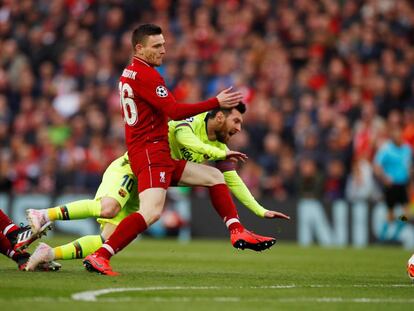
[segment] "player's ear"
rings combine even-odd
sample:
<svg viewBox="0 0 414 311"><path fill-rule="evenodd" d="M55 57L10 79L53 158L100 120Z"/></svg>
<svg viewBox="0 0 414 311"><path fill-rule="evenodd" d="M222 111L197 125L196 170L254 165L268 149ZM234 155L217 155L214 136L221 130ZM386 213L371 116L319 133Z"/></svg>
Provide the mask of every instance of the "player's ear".
<svg viewBox="0 0 414 311"><path fill-rule="evenodd" d="M137 43L135 46L135 53L139 55L142 53L143 45L141 43Z"/></svg>
<svg viewBox="0 0 414 311"><path fill-rule="evenodd" d="M216 120L221 123L224 122L225 118L225 116L223 112L222 111L218 111L216 115Z"/></svg>

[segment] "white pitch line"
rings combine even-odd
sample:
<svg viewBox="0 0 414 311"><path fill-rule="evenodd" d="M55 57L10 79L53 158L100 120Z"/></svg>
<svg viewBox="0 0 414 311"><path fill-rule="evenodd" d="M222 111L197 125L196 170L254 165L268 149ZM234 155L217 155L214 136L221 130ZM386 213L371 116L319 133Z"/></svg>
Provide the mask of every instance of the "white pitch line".
<svg viewBox="0 0 414 311"><path fill-rule="evenodd" d="M256 286L247 287L205 286L172 286L150 287L117 288L109 288L76 293L71 296L73 300L84 301L97 301L99 296L111 293L122 292L138 292L175 290L179 291L186 290L210 290L233 289L281 289L304 288L350 288L354 287L371 288L391 288L414 287L412 284L378 284L366 285L362 284L348 285L333 285L325 284L305 285L299 286L292 284L286 285L278 285ZM382 300L367 298L357 298L353 300L353 302L365 302L365 300L372 302L394 302L393 298ZM350 299L339 297L327 298L311 298L303 297L303 299L314 299L311 301L324 302L324 299L328 299L327 303L331 299L337 299L347 301L351 301ZM111 302L128 300L129 302L130 297L122 297L118 298L101 298L100 301L106 301ZM240 297L220 297L224 299L237 299ZM287 301L290 299L280 299L278 301ZM181 297L181 299L185 298L184 300L191 297ZM219 297L211 297L210 299L221 298ZM414 301L414 299L405 301L409 302ZM243 301L251 301L249 300L243 299ZM157 299L162 299L162 297L158 297Z"/></svg>
<svg viewBox="0 0 414 311"><path fill-rule="evenodd" d="M207 297L188 296L172 297L155 296L151 297L123 297L115 298L116 297L101 298L98 302L105 303L145 302L166 303L183 303L206 302L231 303L238 303L242 302L259 303L323 303L327 304L338 303L377 304L383 303L402 304L414 304L414 298L375 298L361 297L357 298L341 297L306 297L284 298L247 298L230 296L228 297L219 296ZM35 302L54 303L58 302L63 303L73 303L73 299L62 297L24 297L22 298L12 299L13 302L21 302L28 303ZM6 303L12 301L9 299L0 298L1 303ZM82 300L86 302L96 302L97 300Z"/></svg>
<svg viewBox="0 0 414 311"><path fill-rule="evenodd" d="M186 287L180 286L174 286L170 287L166 286L164 287L146 287L124 288L110 288L98 290L76 293L72 295L72 299L76 300L91 301L97 301L96 297L102 295L110 293L119 292L142 291L153 291L176 290L194 290L223 289L223 287L209 286L204 286L196 287L190 286Z"/></svg>

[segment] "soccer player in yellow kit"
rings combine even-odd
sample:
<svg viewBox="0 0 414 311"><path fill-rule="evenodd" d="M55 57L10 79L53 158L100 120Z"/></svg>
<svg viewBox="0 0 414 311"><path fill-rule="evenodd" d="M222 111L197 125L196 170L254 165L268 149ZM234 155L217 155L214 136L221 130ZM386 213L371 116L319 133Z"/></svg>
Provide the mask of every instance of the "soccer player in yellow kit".
<svg viewBox="0 0 414 311"><path fill-rule="evenodd" d="M93 235L85 236L67 244L53 248L44 243L40 244L31 257L27 266L27 270L33 270L39 263L54 260L83 258L92 253L102 245L103 241L109 237L122 219L139 209L139 203L136 184L137 180L130 167L127 153L113 161L104 173L102 181L93 200L82 200L69 203L65 205L43 210L27 210L27 216L34 232L45 222L59 220L68 220L98 217L98 221L101 225L101 235ZM215 161L217 166L223 173L226 184L241 203L258 216L264 218L279 218L290 219L286 214L266 209L257 202L235 170L237 159L244 159L244 155L236 151L229 150L226 144L230 138L241 130L243 120L242 115L246 109L245 104L241 103L233 109L216 109L185 120L169 122L169 141L172 159L183 159L194 162L201 163L208 161Z"/></svg>

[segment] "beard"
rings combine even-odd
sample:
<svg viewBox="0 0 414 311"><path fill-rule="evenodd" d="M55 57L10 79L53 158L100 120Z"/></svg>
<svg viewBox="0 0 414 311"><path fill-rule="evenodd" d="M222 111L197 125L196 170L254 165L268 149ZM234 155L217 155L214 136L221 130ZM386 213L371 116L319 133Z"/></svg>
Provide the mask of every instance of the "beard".
<svg viewBox="0 0 414 311"><path fill-rule="evenodd" d="M145 55L147 60L148 60L147 62L156 67L160 66L162 63L162 58L160 59L158 59L156 55L153 53L147 53L149 54Z"/></svg>
<svg viewBox="0 0 414 311"><path fill-rule="evenodd" d="M228 139L227 138L227 134L225 132L219 131L215 131L216 138L219 142L224 143L226 143Z"/></svg>

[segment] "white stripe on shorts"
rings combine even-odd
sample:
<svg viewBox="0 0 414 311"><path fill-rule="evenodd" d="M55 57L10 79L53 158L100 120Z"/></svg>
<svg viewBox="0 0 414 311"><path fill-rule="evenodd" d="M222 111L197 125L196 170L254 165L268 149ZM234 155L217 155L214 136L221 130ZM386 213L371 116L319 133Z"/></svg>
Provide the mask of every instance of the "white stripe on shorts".
<svg viewBox="0 0 414 311"><path fill-rule="evenodd" d="M152 180L151 163L151 161L149 156L148 149L146 149L146 153L148 162L148 167L150 179L150 188L152 188L153 187Z"/></svg>

